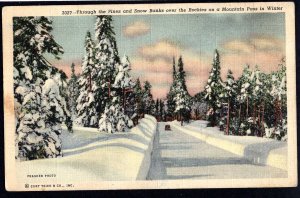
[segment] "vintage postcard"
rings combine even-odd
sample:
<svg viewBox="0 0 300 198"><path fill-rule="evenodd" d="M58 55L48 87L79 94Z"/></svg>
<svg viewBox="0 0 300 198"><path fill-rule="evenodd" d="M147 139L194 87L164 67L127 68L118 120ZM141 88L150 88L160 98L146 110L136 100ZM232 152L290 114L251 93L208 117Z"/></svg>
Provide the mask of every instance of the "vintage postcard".
<svg viewBox="0 0 300 198"><path fill-rule="evenodd" d="M182 188L296 187L297 186L296 105L295 17L293 3L271 3L144 4L48 6L12 6L3 8L3 70L5 134L5 183L7 191L95 190L102 189L159 189Z"/></svg>

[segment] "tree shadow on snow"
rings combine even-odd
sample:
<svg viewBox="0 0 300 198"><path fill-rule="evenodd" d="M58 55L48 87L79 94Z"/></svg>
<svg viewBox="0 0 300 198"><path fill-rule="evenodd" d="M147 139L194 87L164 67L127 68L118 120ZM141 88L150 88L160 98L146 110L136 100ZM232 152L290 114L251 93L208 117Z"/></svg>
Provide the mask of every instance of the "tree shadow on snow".
<svg viewBox="0 0 300 198"><path fill-rule="evenodd" d="M74 151L67 151L63 152L63 155L64 157L74 155L80 154L85 152L97 149L104 148L108 151L109 151L109 147L117 147L126 148L136 152L143 153L146 151L138 147L126 144L118 143L109 143L109 144L93 146L92 147L84 148Z"/></svg>
<svg viewBox="0 0 300 198"><path fill-rule="evenodd" d="M164 158L162 159L166 167L193 167L204 166L223 165L230 165L230 164L234 165L249 164L249 161L246 159L235 157L232 157L228 158Z"/></svg>

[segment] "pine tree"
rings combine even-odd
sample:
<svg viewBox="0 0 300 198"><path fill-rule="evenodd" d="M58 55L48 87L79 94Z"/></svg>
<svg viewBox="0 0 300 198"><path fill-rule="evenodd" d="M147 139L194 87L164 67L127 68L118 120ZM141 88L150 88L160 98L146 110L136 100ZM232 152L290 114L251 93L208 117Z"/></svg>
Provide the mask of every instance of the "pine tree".
<svg viewBox="0 0 300 198"><path fill-rule="evenodd" d="M79 95L79 91L77 82L78 80L78 78L75 73L75 65L73 62L71 65L71 74L70 79L68 83L68 97L69 101L68 103L71 114L72 120L75 120L76 118L77 111L76 108L76 101Z"/></svg>
<svg viewBox="0 0 300 198"><path fill-rule="evenodd" d="M249 96L251 96L252 92L252 88L251 83L253 79L254 75L255 74L251 72L249 68L249 65L247 65L244 69L242 75L239 80L240 93L239 97L240 103L242 103L246 102L246 112L245 117L248 117L249 113Z"/></svg>
<svg viewBox="0 0 300 198"><path fill-rule="evenodd" d="M135 112L139 118L143 117L144 111L144 107L143 94L144 94L143 92L139 78L138 78L135 83L134 88L134 93L135 107L134 105Z"/></svg>
<svg viewBox="0 0 300 198"><path fill-rule="evenodd" d="M159 100L157 99L156 98L155 105L155 113L154 114L157 120L159 120L159 115L160 111L159 107L160 108Z"/></svg>
<svg viewBox="0 0 300 198"><path fill-rule="evenodd" d="M143 96L143 100L142 98L144 105L144 112L147 114L151 114L152 112L154 101L153 102L153 97L151 91L151 87L152 87L150 83L147 81L145 81L144 85Z"/></svg>
<svg viewBox="0 0 300 198"><path fill-rule="evenodd" d="M85 43L85 53L82 64L82 72L77 82L79 91L79 95L76 101L77 117L76 122L80 125L87 127L98 127L99 113L97 109L97 101L96 99L98 88L95 81L95 76L96 70L95 65L94 48L94 44L91 38L90 32L87 32Z"/></svg>
<svg viewBox="0 0 300 198"><path fill-rule="evenodd" d="M102 15L96 17L95 32L96 45L95 50L95 61L96 71L93 75L95 76L96 82L96 88L95 93L97 93L95 99L97 102L96 106L97 108L97 112L102 113L108 101L111 100L112 85L117 72L117 67L120 63L115 37L114 38L115 34L113 30L112 21L112 16L106 15Z"/></svg>
<svg viewBox="0 0 300 198"><path fill-rule="evenodd" d="M121 63L118 67L117 72L118 72L115 78L114 85L113 83L112 88L117 89L119 94L122 99L122 103L125 114L129 116L132 116L134 112L134 100L133 91L134 83L129 73L130 71L130 64L129 59L125 54L121 61Z"/></svg>
<svg viewBox="0 0 300 198"><path fill-rule="evenodd" d="M13 20L14 42L14 82L16 123L16 157L23 159L36 159L41 158L56 157L62 155L59 135L61 132L61 123L66 121L66 116L69 115L65 99L63 95L60 83L64 81L62 74L47 61L43 55L46 52L52 54L55 58L59 59L59 54L63 53L62 47L56 42L51 34L52 28L52 22L46 17L15 17ZM55 91L47 92L51 81L51 91L54 87Z"/></svg>
<svg viewBox="0 0 300 198"><path fill-rule="evenodd" d="M182 80L178 80L176 84L176 89L175 87L176 94L174 98L176 106L175 110L174 112L178 115L180 116L181 124L182 126L184 120L187 121L189 120L190 112L191 110L190 105L190 97L187 91L185 90L183 81ZM179 78L179 74L178 73L177 78Z"/></svg>
<svg viewBox="0 0 300 198"><path fill-rule="evenodd" d="M112 133L117 132L122 132L126 131L127 128L132 128L133 124L132 120L125 114L124 115L124 110L121 104L122 104L120 96L114 91L111 94L112 100L109 101L105 104L107 105L105 108L104 112L101 116L100 120L99 121L99 131L104 132Z"/></svg>
<svg viewBox="0 0 300 198"><path fill-rule="evenodd" d="M224 99L227 104L227 109L226 128L226 135L229 135L230 133L230 125L231 113L236 107L236 100L235 102L237 91L237 85L235 81L231 70L228 70L227 77L227 78L224 84Z"/></svg>
<svg viewBox="0 0 300 198"><path fill-rule="evenodd" d="M62 111L59 114L56 110L61 106L47 103L47 99L49 99L49 95L41 93L46 91L47 88L42 89L42 87L37 85L31 85L31 90L27 92L24 98L22 105L22 112L20 115L20 124L17 130L19 135L18 136L18 142L19 150L18 156L22 159L27 159L31 160L41 158L49 158L56 157L61 155L61 142L58 136L61 132L61 127L56 123L62 123L64 115ZM53 113L57 113L57 118L51 119L54 117L49 117L47 116ZM51 93L51 99L60 95L57 93ZM48 86L48 82L54 81L50 79L51 80L47 80L44 86ZM59 91L57 86L54 82L54 86L56 86L56 91Z"/></svg>
<svg viewBox="0 0 300 198"><path fill-rule="evenodd" d="M160 99L159 102L159 114L161 121L165 121L165 115L166 117L165 112L165 108L164 101Z"/></svg>
<svg viewBox="0 0 300 198"><path fill-rule="evenodd" d="M209 118L211 126L216 126L217 122L220 117L221 101L221 97L220 95L222 91L221 79L220 74L220 65L219 54L217 50L215 50L215 52L212 67L207 84L204 91L205 93L205 98L208 103L208 104L211 109L211 114Z"/></svg>
<svg viewBox="0 0 300 198"><path fill-rule="evenodd" d="M176 106L174 98L176 93L175 94L175 89L177 81L175 80L177 80L176 75L177 75L175 62L175 58L173 56L173 69L172 78L173 76L172 84L170 88L169 93L167 95L167 112L169 113L167 113L169 117L173 117L174 115L174 113Z"/></svg>
<svg viewBox="0 0 300 198"><path fill-rule="evenodd" d="M279 70L271 74L272 78L271 82L272 82L271 88L270 90L270 94L272 97L270 101L272 110L273 110L274 120L272 123L269 123L269 127L273 124L274 129L273 134L276 139L281 140L281 139L286 140L287 138L287 97L286 92L287 94L286 81L286 69L285 60L284 57L279 65ZM270 117L271 117L270 113L266 114Z"/></svg>
<svg viewBox="0 0 300 198"><path fill-rule="evenodd" d="M186 81L185 79L186 75L183 66L184 68L183 59L182 61L182 56L180 56L178 60L178 79L182 82L183 90L187 91Z"/></svg>
<svg viewBox="0 0 300 198"><path fill-rule="evenodd" d="M117 65L117 73L111 88L112 88L112 100L107 100L105 110L101 117L99 121L99 130L104 131L109 133L113 133L118 131L123 133L127 129L132 127L133 123L128 114L125 110L126 104L126 100L128 103L131 99L126 98L126 90L131 92L134 85L132 79L129 74L130 67L130 63L127 56L124 56L122 59L121 64ZM129 106L129 108L133 109L133 106Z"/></svg>

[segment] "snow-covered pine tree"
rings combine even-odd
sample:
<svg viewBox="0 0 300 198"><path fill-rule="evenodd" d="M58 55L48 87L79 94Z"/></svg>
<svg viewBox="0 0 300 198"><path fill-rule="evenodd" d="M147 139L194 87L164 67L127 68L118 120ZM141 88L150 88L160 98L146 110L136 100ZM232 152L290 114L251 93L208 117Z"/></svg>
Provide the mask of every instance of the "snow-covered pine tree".
<svg viewBox="0 0 300 198"><path fill-rule="evenodd" d="M224 90L224 94L223 99L224 97L224 102L227 103L227 108L226 125L225 134L228 135L231 133L236 133L236 131L230 131L231 116L231 112L236 108L236 101L237 89L237 85L234 79L233 74L231 70L228 70L227 75L226 82L221 84L224 85L223 90ZM232 124L235 126L234 124L236 123ZM234 126L233 128L235 128Z"/></svg>
<svg viewBox="0 0 300 198"><path fill-rule="evenodd" d="M114 84L112 85L112 89L117 89L119 94L122 99L122 104L124 111L124 113L130 117L134 114L134 100L133 91L134 83L130 75L130 63L129 59L125 54L121 60L121 64L118 65L117 72L118 72L115 78Z"/></svg>
<svg viewBox="0 0 300 198"><path fill-rule="evenodd" d="M262 124L264 113L263 113L265 105L265 100L266 100L269 88L268 87L269 82L267 82L267 75L263 73L259 70L258 66L256 66L256 68L254 72L254 76L252 80L252 87L253 87L251 99L253 108L252 109L252 118L254 122L255 126L255 129L254 134L257 136L263 136L264 132L263 129L264 125Z"/></svg>
<svg viewBox="0 0 300 198"><path fill-rule="evenodd" d="M97 110L100 114L104 111L106 104L111 99L112 85L117 72L117 68L116 66L120 64L120 60L118 54L117 46L115 38L115 35L112 24L112 16L106 15L101 15L96 17L95 32L95 38L96 42L95 53L95 61L96 71L93 75L95 76L96 84L96 88L95 93L98 93L95 97Z"/></svg>
<svg viewBox="0 0 300 198"><path fill-rule="evenodd" d="M170 88L169 93L167 95L167 113L169 117L174 117L174 113L176 106L174 98L176 93L175 94L176 80L176 74L177 76L176 68L175 59L173 56L173 65L172 80L172 84Z"/></svg>
<svg viewBox="0 0 300 198"><path fill-rule="evenodd" d="M43 108L47 108L44 103L43 98L42 90L41 86L32 84L30 87L31 89L26 92L21 108L22 112L20 115L20 123L17 130L18 134L18 157L22 160L28 159L29 160L44 158L55 157L61 155L61 142L58 136L61 132L56 130L60 128L54 128L54 132L52 130L53 128L48 128L48 125L53 123L49 122L45 123L46 119L46 115L43 113L46 113Z"/></svg>
<svg viewBox="0 0 300 198"><path fill-rule="evenodd" d="M106 101L106 106L104 112L101 116L99 123L99 130L110 133L119 132L123 132L127 129L133 127L133 123L129 116L125 110L126 104L130 104L131 105L126 107L133 109L135 108L131 104L131 99L125 98L129 95L125 93L131 93L134 85L134 84L129 74L130 68L130 63L127 56L124 56L122 59L121 64L117 64L117 73L113 83L111 87L112 92L111 93L111 100Z"/></svg>
<svg viewBox="0 0 300 198"><path fill-rule="evenodd" d="M99 122L99 131L104 132L110 133L119 132L124 132L129 128L133 127L133 123L131 119L125 114L124 115L124 110L122 106L121 97L115 92L117 91L112 91L111 96L112 100L108 101L103 114L102 114L100 119Z"/></svg>
<svg viewBox="0 0 300 198"><path fill-rule="evenodd" d="M196 94L195 95L192 99L191 112L192 110L195 119L201 119L206 115L207 109L207 104L204 97L205 95L205 93L204 92L200 92Z"/></svg>
<svg viewBox="0 0 300 198"><path fill-rule="evenodd" d="M246 109L245 116L247 120L249 113L249 97L251 96L252 92L252 88L251 83L253 79L254 75L254 73L250 71L249 65L246 65L243 70L243 71L242 75L238 81L239 86L240 90L239 99L241 104L242 103L246 103ZM242 108L241 106L240 108Z"/></svg>
<svg viewBox="0 0 300 198"><path fill-rule="evenodd" d="M152 87L149 81L145 81L144 83L143 92L143 97L144 111L147 114L152 114L153 106L154 103L153 98L151 91L151 87Z"/></svg>
<svg viewBox="0 0 300 198"><path fill-rule="evenodd" d="M159 112L160 112L159 108L160 108L159 100L158 97L155 101L155 113L154 114L157 120L159 120Z"/></svg>
<svg viewBox="0 0 300 198"><path fill-rule="evenodd" d="M137 114L138 118L142 118L144 113L144 109L143 96L143 92L139 78L137 78L137 79L134 86L134 94L135 106L134 104L135 113Z"/></svg>
<svg viewBox="0 0 300 198"><path fill-rule="evenodd" d="M159 114L161 121L165 121L165 115L166 117L165 112L165 107L164 102L161 98L159 101Z"/></svg>
<svg viewBox="0 0 300 198"><path fill-rule="evenodd" d="M208 78L207 84L204 91L205 93L205 98L208 104L211 109L210 111L211 113L209 116L208 120L210 121L210 126L215 126L218 122L220 116L221 102L221 98L220 94L222 93L222 87L221 83L222 81L220 75L220 63L218 50L215 50L215 52L211 71L209 75L209 80Z"/></svg>
<svg viewBox="0 0 300 198"><path fill-rule="evenodd" d="M57 70L47 61L43 55L46 52L52 54L55 58L59 58L59 54L63 53L61 46L57 44L50 32L52 31L52 22L46 17L15 17L13 20L14 42L14 82L16 125L16 157L22 159L36 159L41 158L56 157L61 155L61 144L58 136L60 133L60 126L61 122L65 121L65 117L68 112L66 104L58 85L61 75L57 75ZM53 82L57 88L56 92L52 92L51 98L47 94L47 85L49 81ZM61 100L52 107L51 112L45 112L47 106L52 98L56 98ZM54 116L58 119L52 119L51 113L58 113ZM62 109L65 111L58 111Z"/></svg>
<svg viewBox="0 0 300 198"><path fill-rule="evenodd" d="M182 61L182 56L180 56L178 60L178 78L182 83L183 88L186 92L187 90L186 82L185 78L186 76L183 66L184 68L183 59Z"/></svg>
<svg viewBox="0 0 300 198"><path fill-rule="evenodd" d="M276 139L281 140L287 140L287 97L286 92L287 94L286 81L286 69L285 60L284 57L279 65L279 70L271 74L272 76L272 86L270 92L270 94L272 97L270 101L273 105L273 112L274 121L273 123L274 131L272 131Z"/></svg>
<svg viewBox="0 0 300 198"><path fill-rule="evenodd" d="M71 73L70 80L68 82L68 97L69 101L68 103L72 119L73 120L75 120L77 115L76 104L77 97L79 96L79 91L77 82L78 80L77 74L76 76L75 71L75 65L73 62L71 65Z"/></svg>
<svg viewBox="0 0 300 198"><path fill-rule="evenodd" d="M181 125L183 125L183 121L188 121L189 119L191 109L190 106L191 106L190 101L190 97L187 91L188 90L185 90L183 81L178 79L177 83L175 88L176 94L174 98L176 106L176 107L174 112L178 115L180 120L181 120ZM179 74L178 73L177 78L179 78Z"/></svg>
<svg viewBox="0 0 300 198"><path fill-rule="evenodd" d="M253 118L251 116L251 111L250 107L252 102L253 96L253 85L255 74L255 72L250 70L250 69L249 65L246 65L243 70L242 76L239 78L238 83L239 90L238 94L239 108L239 119L241 124L240 129L240 134L245 135L245 134L249 135L253 135L255 130L254 127L255 127Z"/></svg>
<svg viewBox="0 0 300 198"><path fill-rule="evenodd" d="M95 65L94 48L94 44L92 40L90 32L87 32L85 43L85 53L82 64L82 71L77 83L79 91L79 95L76 101L77 117L76 122L80 125L87 127L98 127L99 113L97 109L97 99L96 95L98 94L98 88L95 81L96 81L95 76L94 78L96 72Z"/></svg>

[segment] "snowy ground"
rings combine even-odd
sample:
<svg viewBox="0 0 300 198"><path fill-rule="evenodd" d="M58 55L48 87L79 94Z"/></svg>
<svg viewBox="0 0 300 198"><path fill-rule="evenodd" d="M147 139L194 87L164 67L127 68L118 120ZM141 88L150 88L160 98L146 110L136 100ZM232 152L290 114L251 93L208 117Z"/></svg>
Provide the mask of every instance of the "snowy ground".
<svg viewBox="0 0 300 198"><path fill-rule="evenodd" d="M138 122L140 123L129 132L109 134L100 132L96 129L75 127L72 134L64 130L61 136L64 156L60 158L37 160L21 162L17 162L18 177L29 183L35 182L34 178L28 178L27 175L35 174L55 174L56 178L46 178L45 182L53 183L61 182L65 183L69 182L73 183L80 182L81 184L88 183L95 181L108 181L112 180L117 181L145 179L149 169L153 138L156 131L157 122L152 116L147 116Z"/></svg>
<svg viewBox="0 0 300 198"><path fill-rule="evenodd" d="M184 132L197 138L207 143L217 147L221 148L238 155L243 156L252 161L256 163L267 164L279 168L287 170L287 142L279 141L273 139L267 138L263 138L251 136L230 136L226 135L216 127L205 127L205 121L193 121L189 124L185 124L182 128L179 122L173 120L172 125L176 125L173 127L180 127L179 129Z"/></svg>
<svg viewBox="0 0 300 198"><path fill-rule="evenodd" d="M225 178L229 179L240 178L282 178L287 177L287 171L286 171L268 166L254 164L243 157L236 155L224 150L208 144L171 126L173 131L165 131L164 129L165 123L159 123L158 127L158 131L155 138L150 171L148 177L149 180L180 179L220 179ZM194 126L197 126L197 123L193 123Z"/></svg>

